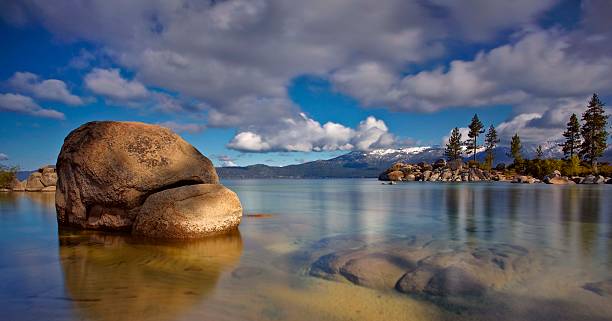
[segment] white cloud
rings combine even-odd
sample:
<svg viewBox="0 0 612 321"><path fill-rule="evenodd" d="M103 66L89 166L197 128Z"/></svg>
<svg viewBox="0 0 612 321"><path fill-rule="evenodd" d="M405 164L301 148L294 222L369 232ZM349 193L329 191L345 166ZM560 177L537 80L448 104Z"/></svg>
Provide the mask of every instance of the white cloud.
<svg viewBox="0 0 612 321"><path fill-rule="evenodd" d="M390 133L384 122L371 116L361 122L355 130L336 123L328 122L323 125L302 113L300 118L296 119L288 118L284 119L277 125L259 128L258 132L250 131L239 132L227 146L237 150L251 152L283 151L296 152L351 150L369 150L374 148L391 146L396 140Z"/></svg>
<svg viewBox="0 0 612 321"><path fill-rule="evenodd" d="M468 140L469 139L468 134L470 130L466 127L460 127L458 128L460 135L461 133L461 139L462 143ZM446 136L443 136L441 144L443 147L447 144L449 139L452 132L452 129L451 129Z"/></svg>
<svg viewBox="0 0 612 321"><path fill-rule="evenodd" d="M36 97L41 99L61 102L70 105L83 105L83 100L79 97L70 93L66 85L63 81L56 79L52 79L42 80L38 75L28 72L17 72L8 80L8 84L14 89L20 92L34 95Z"/></svg>
<svg viewBox="0 0 612 321"><path fill-rule="evenodd" d="M100 45L114 64L134 72L136 80L124 80L117 69L96 69L86 77L85 85L95 92L117 102L151 100L157 110L176 113L208 110L208 126L238 127L238 133L229 145L253 151L281 150L354 149L370 148L373 139L382 144L389 142L388 136L369 136L358 143L346 137L349 128L333 123L327 128L315 121L301 118L299 108L290 103L286 88L295 77L306 74L329 77L337 89L356 98L365 105L387 107L394 110L434 112L443 108L512 104L518 119L508 121L505 128L554 128L564 114L550 104L560 99L577 99L595 91L608 92L612 90L612 50L608 1L584 1L581 22L572 30L538 30L538 19L558 1L498 1L478 0L463 2L444 0L418 1L390 0L373 1L321 0L288 2L277 0L191 2L187 0L163 1L90 1L86 2L25 0L0 4L0 16L10 23L21 24L29 19L39 22L60 38L90 41ZM512 32L509 42L465 60L454 60L447 65L416 72L421 66L446 53L448 41L466 46L493 40ZM386 132L377 125L368 130L377 134ZM144 84L176 95L148 90ZM185 105L184 97L193 98L199 102ZM541 117L528 120L522 115L537 114ZM290 139L284 140L277 132L284 132Z"/></svg>
<svg viewBox="0 0 612 321"><path fill-rule="evenodd" d="M476 106L498 104L520 104L539 98L570 98L581 97L594 91L612 91L612 55L586 58L573 52L573 44L572 35L554 29L533 31L525 34L514 44L503 45L486 52L481 52L471 61L452 60L447 69L439 68L410 75L400 78L398 73L375 65L368 65L350 69L340 69L331 78L337 88L356 97L366 105L387 105L397 110L433 112L443 108L458 106Z"/></svg>
<svg viewBox="0 0 612 321"><path fill-rule="evenodd" d="M5 94L0 94L0 111L4 111L20 113L26 114L38 117L52 118L57 119L63 119L65 118L64 114L58 111L51 109L47 109L43 108L36 103L32 98L18 94L7 93Z"/></svg>
<svg viewBox="0 0 612 321"><path fill-rule="evenodd" d="M118 69L106 69L94 68L91 72L86 75L84 79L86 87L96 94L101 95L114 100L122 101L137 100L145 98L149 95L149 92L143 84L135 80L128 80L122 77Z"/></svg>
<svg viewBox="0 0 612 321"><path fill-rule="evenodd" d="M515 133L519 134L521 141L527 144L543 144L549 142L561 141L563 139L562 134L566 128L567 124L572 113L577 114L579 121L585 109L590 96L585 96L581 98L571 99L560 99L552 101L548 100L544 101L535 101L520 107L524 112L517 114L508 120L501 123L496 127L500 138L504 144L508 144L511 138ZM604 108L609 115L612 111L608 105Z"/></svg>
<svg viewBox="0 0 612 321"><path fill-rule="evenodd" d="M100 45L116 64L135 72L137 79L146 84L206 102L211 107L211 120L219 125L246 124L282 119L293 111L282 110L289 105L278 105L271 117L262 103L254 105L249 109L265 108L258 112L235 113L235 109L241 100L265 99L287 99L286 87L294 77L306 74L325 75L336 70L355 70L368 77L385 76L376 72L375 67L392 73L394 79L408 65L423 62L443 54L446 40L479 41L496 38L501 31L514 30L532 22L553 5L554 1L513 1L501 3L485 1L469 1L458 5L453 1L438 0L429 2L396 0L369 1L323 0L288 2L280 0L243 0L208 2L195 2L186 0L164 1L89 1L85 4L66 1L23 0L2 5L2 15L8 22L19 23L29 18L41 23L59 37L89 41ZM102 83L86 83L93 91L116 100L124 100L145 95L146 89L137 82L122 81L118 71L106 70ZM356 82L361 90L382 91L389 89L374 82ZM91 58L84 56L76 64L83 67ZM365 96L378 98L375 92ZM390 103L399 99L391 97Z"/></svg>
<svg viewBox="0 0 612 321"><path fill-rule="evenodd" d="M159 125L170 129L178 133L182 133L184 132L192 134L199 133L205 130L206 126L200 124L190 123L179 123L172 121L167 121L165 122L159 123Z"/></svg>
<svg viewBox="0 0 612 321"><path fill-rule="evenodd" d="M219 155L218 157L217 155L217 160L221 162L221 166L226 167L234 167L239 166L235 163L235 159L232 158L232 157L225 155Z"/></svg>
<svg viewBox="0 0 612 321"><path fill-rule="evenodd" d="M0 153L0 161L4 161L9 160L9 159L8 155L4 153Z"/></svg>

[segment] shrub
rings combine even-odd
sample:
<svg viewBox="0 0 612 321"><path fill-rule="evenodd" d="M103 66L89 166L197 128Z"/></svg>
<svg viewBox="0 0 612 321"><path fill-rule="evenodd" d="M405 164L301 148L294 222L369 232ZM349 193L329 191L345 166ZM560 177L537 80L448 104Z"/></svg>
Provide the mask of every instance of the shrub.
<svg viewBox="0 0 612 321"><path fill-rule="evenodd" d="M9 167L0 165L0 188L10 188L13 182L16 177L16 173L18 169L17 167Z"/></svg>

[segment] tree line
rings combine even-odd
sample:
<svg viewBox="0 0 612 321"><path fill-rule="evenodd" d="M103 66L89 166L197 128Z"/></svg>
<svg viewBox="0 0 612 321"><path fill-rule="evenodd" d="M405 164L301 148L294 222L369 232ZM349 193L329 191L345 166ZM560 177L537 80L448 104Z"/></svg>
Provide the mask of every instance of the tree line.
<svg viewBox="0 0 612 321"><path fill-rule="evenodd" d="M597 161L605 152L607 145L608 134L606 130L608 117L605 113L604 104L597 95L593 94L581 118L582 124L580 123L576 114L571 115L567 124L567 128L563 134L564 141L561 145L564 155L564 160L550 160L550 163L558 163L548 167L556 167L563 161L569 175L577 175L582 163L588 165L593 173L598 173ZM449 161L461 159L464 146L467 154L474 158L469 162L480 165L476 160L476 155L479 148L484 146L486 158L483 165L487 169L491 169L494 161L494 150L500 141L495 127L491 125L486 132L483 146L478 145L478 137L485 132L483 124L475 113L469 125L468 140L462 141L462 135L457 127L453 129L445 147L445 156ZM541 144L536 150L536 158L532 160L525 160L522 155L522 146L519 134L515 133L511 139L509 156L513 159L513 166L515 170L522 172L541 172L542 165L548 165L543 158L543 152Z"/></svg>

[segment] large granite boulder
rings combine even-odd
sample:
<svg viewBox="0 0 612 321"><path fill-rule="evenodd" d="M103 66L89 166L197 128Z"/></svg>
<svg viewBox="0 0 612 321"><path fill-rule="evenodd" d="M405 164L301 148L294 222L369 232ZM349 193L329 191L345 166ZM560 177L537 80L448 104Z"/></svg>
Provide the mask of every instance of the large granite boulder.
<svg viewBox="0 0 612 321"><path fill-rule="evenodd" d="M170 130L159 126L133 122L116 122L104 121L87 123L71 132L66 138L58 157L57 166L58 178L56 196L57 219L60 226L73 226L89 229L120 230L131 230L134 220L141 213L140 209L148 198L165 191L162 195L172 194L171 190L186 186L201 184L218 184L218 177L211 161L192 146ZM193 236L197 234L187 232L176 237ZM239 202L233 202L236 211L240 211ZM153 198L155 205L160 203L160 197ZM203 224L207 220L198 220L196 224ZM171 200L170 196L163 199Z"/></svg>
<svg viewBox="0 0 612 321"><path fill-rule="evenodd" d="M219 184L198 184L174 188L156 193L148 197L140 209L133 226L133 234L159 238L196 238L201 235L208 235L219 234L237 227L240 222L242 214L242 208L237 195L232 191Z"/></svg>

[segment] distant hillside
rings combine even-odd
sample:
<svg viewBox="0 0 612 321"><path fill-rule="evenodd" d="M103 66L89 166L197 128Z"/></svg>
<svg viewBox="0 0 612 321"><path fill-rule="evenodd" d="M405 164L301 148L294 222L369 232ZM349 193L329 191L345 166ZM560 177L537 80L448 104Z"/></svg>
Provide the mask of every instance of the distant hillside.
<svg viewBox="0 0 612 321"><path fill-rule="evenodd" d="M248 178L371 178L376 177L393 163L400 161L410 163L427 162L431 163L440 158L444 158L444 151L442 147L432 146L424 146L399 149L380 149L367 152L353 152L327 160L320 160L294 165L279 167L263 165L255 165L243 167L226 167L216 168L221 178L231 179ZM544 158L562 158L561 148L554 143L543 144ZM495 158L495 165L499 163L511 164L512 160L508 155L509 147L499 147L494 150ZM535 158L536 146L525 146L523 155L527 158ZM601 161L612 161L612 148L609 147ZM483 151L476 154L479 161L484 161L485 155Z"/></svg>

